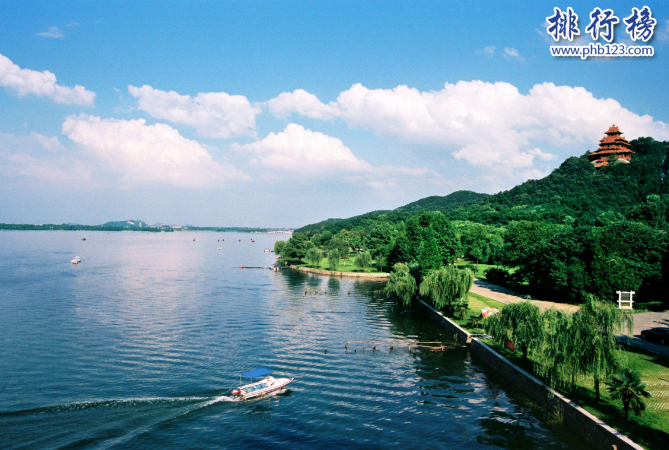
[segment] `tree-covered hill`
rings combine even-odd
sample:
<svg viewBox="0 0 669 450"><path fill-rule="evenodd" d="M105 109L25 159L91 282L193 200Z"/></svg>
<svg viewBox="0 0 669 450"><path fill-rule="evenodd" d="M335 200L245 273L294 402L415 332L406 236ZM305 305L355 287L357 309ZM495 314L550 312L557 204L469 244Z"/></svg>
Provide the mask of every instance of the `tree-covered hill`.
<svg viewBox="0 0 669 450"><path fill-rule="evenodd" d="M649 138L641 138L631 141L631 148L635 153L630 164L619 163L595 169L588 160L587 153L580 157L571 157L566 160L548 176L539 180L530 180L509 190L488 197L479 203L450 210L444 213L451 219L503 225L518 220L530 220L560 223L574 219L585 225L594 225L598 217L604 212L618 213L626 215L637 205L653 194L668 195L669 191L663 181L666 174L669 148L666 142L659 142Z"/></svg>
<svg viewBox="0 0 669 450"><path fill-rule="evenodd" d="M442 211L460 207L465 207L469 205L477 203L489 196L488 194L478 193L471 191L464 190L454 192L446 196L430 196L395 209L396 212L406 212L410 213L414 212L433 211Z"/></svg>
<svg viewBox="0 0 669 450"><path fill-rule="evenodd" d="M328 257L329 264L336 268L339 255L354 258L369 255L379 270L406 265L417 283L463 256L469 261L503 266L490 269L485 275L488 281L557 301L583 302L591 295L613 301L617 291L636 291L638 302L646 308L669 307L666 292L669 274L669 188L665 182L669 152L668 143L640 137L630 143L634 154L630 163L615 162L595 170L587 155L569 158L545 178L526 182L509 190L490 196L462 191L443 197L430 197L391 211L378 211L346 219L333 219L298 229L278 252L283 263L301 264L307 255Z"/></svg>
<svg viewBox="0 0 669 450"><path fill-rule="evenodd" d="M376 211L345 219L330 219L299 228L297 232L318 232L326 230L335 233L344 229L349 230L372 227L379 221L397 223L413 215L428 211L440 211L450 220L463 220L492 225L506 225L513 221L524 220L542 221L551 223L576 222L585 225L594 225L598 217L604 212L626 215L637 205L643 202L648 195L657 194L669 196L669 187L663 181L667 171L669 148L668 142L660 142L650 138L640 138L630 142L634 153L630 164L619 163L597 169L588 161L587 153L579 157L570 157L544 179L527 181L509 190L492 195L483 194L470 191L458 191L446 196L431 196L390 211Z"/></svg>
<svg viewBox="0 0 669 450"><path fill-rule="evenodd" d="M408 204L393 210L379 210L352 217L347 219L337 219L333 218L299 228L295 232L315 231L313 232L326 230L335 233L343 229L349 229L364 228L379 221L387 221L395 223L404 220L417 213L429 211L445 211L451 209L463 207L471 205L488 197L488 194L483 194L470 191L457 191L445 196L431 196Z"/></svg>

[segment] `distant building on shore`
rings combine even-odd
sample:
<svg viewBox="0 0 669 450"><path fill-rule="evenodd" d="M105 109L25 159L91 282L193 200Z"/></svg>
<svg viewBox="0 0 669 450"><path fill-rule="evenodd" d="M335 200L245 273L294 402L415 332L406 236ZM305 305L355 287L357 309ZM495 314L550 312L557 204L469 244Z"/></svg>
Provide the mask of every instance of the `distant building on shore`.
<svg viewBox="0 0 669 450"><path fill-rule="evenodd" d="M598 150L588 155L589 161L597 168L608 165L611 162L617 161L624 163L629 163L634 152L630 150L630 144L622 135L622 133L617 126L613 125L605 132L606 136L600 140L599 146Z"/></svg>

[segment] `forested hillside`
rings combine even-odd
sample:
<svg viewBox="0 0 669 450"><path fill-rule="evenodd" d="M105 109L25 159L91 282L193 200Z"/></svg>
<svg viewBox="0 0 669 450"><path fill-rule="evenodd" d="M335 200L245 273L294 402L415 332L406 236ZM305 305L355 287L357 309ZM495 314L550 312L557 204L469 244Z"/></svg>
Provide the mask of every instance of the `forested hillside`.
<svg viewBox="0 0 669 450"><path fill-rule="evenodd" d="M457 191L445 196L431 196L408 204L393 210L380 210L367 213L359 216L355 216L348 219L328 219L324 221L302 227L294 231L297 232L314 231L322 231L327 230L331 232L337 232L343 229L365 228L378 221L386 221L394 223L405 220L412 215L417 213L433 211L445 211L474 204L489 196L488 194L477 193L472 191Z"/></svg>
<svg viewBox="0 0 669 450"><path fill-rule="evenodd" d="M631 149L635 152L630 164L618 162L595 170L586 155L569 158L546 178L526 182L510 190L489 196L462 190L445 197L430 197L391 211L378 211L346 219L332 219L299 229L285 245L280 245L281 262L291 264L328 257L336 270L338 257L372 261L379 270L387 270L399 263L406 264L418 284L423 278L463 257L475 264L484 263L497 265L485 274L489 281L557 301L582 302L591 294L611 301L618 290L637 292L639 301L656 306L669 306L666 293L669 282L669 239L667 233L669 190L664 181L667 169L668 144L647 137L631 141Z"/></svg>

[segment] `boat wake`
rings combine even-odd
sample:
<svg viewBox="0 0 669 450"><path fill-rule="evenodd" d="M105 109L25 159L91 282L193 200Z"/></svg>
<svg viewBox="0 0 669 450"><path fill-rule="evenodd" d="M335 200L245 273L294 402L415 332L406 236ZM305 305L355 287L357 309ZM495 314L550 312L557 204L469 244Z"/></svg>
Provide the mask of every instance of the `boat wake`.
<svg viewBox="0 0 669 450"><path fill-rule="evenodd" d="M142 434L155 427L171 426L171 421L198 412L215 405L238 402L237 398L226 395L196 395L183 397L149 397L95 400L67 403L23 410L0 412L0 434L10 437L9 442L17 443L13 448L58 448L66 446L93 445L97 448L110 448L135 438L141 438ZM25 430L20 436L14 430ZM25 433L26 428L30 428L32 433Z"/></svg>

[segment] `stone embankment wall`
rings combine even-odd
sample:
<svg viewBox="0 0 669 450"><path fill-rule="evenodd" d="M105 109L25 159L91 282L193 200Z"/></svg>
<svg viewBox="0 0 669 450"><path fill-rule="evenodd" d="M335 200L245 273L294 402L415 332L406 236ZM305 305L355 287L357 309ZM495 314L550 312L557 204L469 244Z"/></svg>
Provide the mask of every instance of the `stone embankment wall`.
<svg viewBox="0 0 669 450"><path fill-rule="evenodd" d="M297 267L297 270L305 272L313 273L321 275L325 275L339 277L349 277L366 278L381 279L385 279L389 277L389 273L375 273L353 272L340 272L323 270L311 268L303 267Z"/></svg>
<svg viewBox="0 0 669 450"><path fill-rule="evenodd" d="M456 334L460 343L465 344L469 344L472 340L472 335L452 321L445 317L444 314L436 310L426 303L421 300L419 302L420 308L428 317L433 322L450 333Z"/></svg>
<svg viewBox="0 0 669 450"><path fill-rule="evenodd" d="M487 366L506 379L511 385L520 390L528 397L549 411L559 416L569 428L595 448L603 450L643 450L643 448L593 415L583 409L567 398L551 389L535 377L520 368L482 342L472 338L471 334L425 303L421 301L421 308L431 320L444 329L458 335L459 342L470 343L470 352Z"/></svg>

